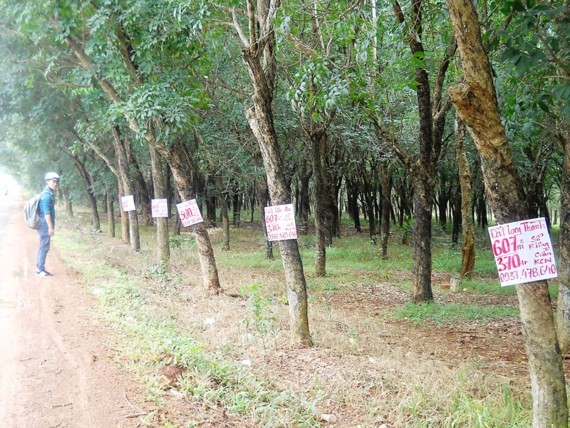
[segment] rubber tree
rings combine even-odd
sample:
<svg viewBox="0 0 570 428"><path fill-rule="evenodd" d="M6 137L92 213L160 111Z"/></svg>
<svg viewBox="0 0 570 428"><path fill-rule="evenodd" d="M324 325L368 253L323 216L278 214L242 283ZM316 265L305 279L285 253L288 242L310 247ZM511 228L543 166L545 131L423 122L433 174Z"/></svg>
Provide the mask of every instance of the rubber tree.
<svg viewBox="0 0 570 428"><path fill-rule="evenodd" d="M419 116L419 152L417 156L410 157L409 152L405 158L413 173L414 193L414 259L412 293L412 302L419 303L433 300L433 293L431 284L432 262L431 239L433 191L435 184L435 173L441 150L446 115L450 107L442 98L444 81L450 60L455 51L455 42L451 39L448 49L440 63L436 81L432 92L427 66L424 60L425 51L423 37L424 31L423 26L424 2L420 0L412 0L411 5L411 11L408 18L410 31L407 37L412 55L415 59L415 80L417 84L416 92ZM407 19L396 1L394 8L398 22L405 23Z"/></svg>
<svg viewBox="0 0 570 428"><path fill-rule="evenodd" d="M274 21L280 2L276 0L260 0L256 3L252 0L247 0L247 11L242 11L235 9L231 10L233 25L242 46L242 57L249 73L253 90L252 107L246 109L246 117L253 133L258 141L266 173L269 193L273 205L291 204L290 190L286 184L282 154L274 125L272 104L274 93L276 68L275 47L276 43ZM292 344L303 347L313 346L309 330L307 290L302 261L297 239L278 241L285 277L289 307L290 329ZM245 32L238 16L242 16L248 32Z"/></svg>
<svg viewBox="0 0 570 428"><path fill-rule="evenodd" d="M192 172L191 156L180 138L175 138L169 145L158 140L153 127L161 128L162 122L160 117L151 117L150 121L142 124L133 112L128 110L121 110L128 126L135 134L140 135L164 158L169 165L176 181L180 196L182 200L193 199ZM124 99L119 90L107 77L100 74L92 59L85 51L81 43L77 40L56 20L53 26L61 33L61 39L78 60L80 67L92 75L103 92L108 98L111 106L121 111L119 107L126 104ZM205 223L199 223L192 226L196 240L205 289L212 294L217 294L223 291L220 284L214 253ZM152 96L158 97L158 88L151 88L145 97L153 106L159 101ZM141 89L133 78L131 90ZM131 64L125 64L127 69L132 71L135 66ZM129 57L122 55L123 62L128 61ZM116 34L117 38L121 39L120 34ZM116 28L110 27L116 32Z"/></svg>
<svg viewBox="0 0 570 428"><path fill-rule="evenodd" d="M465 150L465 137L466 131L464 123L460 120L456 119L455 124L456 154L456 160L458 167L459 180L461 192L461 204L462 234L462 264L460 272L460 278L471 278L472 273L475 266L475 240L474 225L471 208L472 204L471 179L471 173L469 164Z"/></svg>
<svg viewBox="0 0 570 428"><path fill-rule="evenodd" d="M501 118L490 63L482 41L479 20L473 3L468 0L446 0L457 43L464 74L463 81L449 88L449 96L459 116L465 123L480 154L486 192L491 207L499 223L507 223L526 219L528 214L521 182L513 160L512 151ZM546 281L515 285L519 302L521 324L527 352L533 399L533 427L568 427L568 411L562 358L556 335L549 292Z"/></svg>
<svg viewBox="0 0 570 428"><path fill-rule="evenodd" d="M415 0L409 3L409 10L405 11L397 1L392 3L396 26L387 27L385 20L376 19L379 32L386 27L396 34L402 31L400 44L394 45L394 49L401 49L402 41L408 45L410 55L406 57L406 69L398 69L401 73L395 77L390 75L394 70L385 66L381 55L373 67L379 71L373 80L399 88L404 83L413 88L415 92L417 112L412 113L417 116L417 136L415 145L405 144L405 139L400 138L401 130L394 130L393 116L384 112L392 108L382 103L373 104L370 100L364 103L367 113L371 119L379 141L389 146L408 172L413 188L413 244L414 252L413 279L411 299L414 303L433 302L433 294L431 281L432 265L432 209L438 164L441 152L444 135L446 117L451 105L445 97L445 84L451 59L455 54L456 44L445 27L433 27L429 37L425 37L425 13L440 13L432 8L426 12L427 1ZM438 15L430 16L426 22L435 23L441 22ZM432 50L438 53L438 63L428 59L433 54ZM386 90L381 86L376 84L375 89L379 92ZM403 214L404 210L400 210L400 224L403 225ZM377 15L382 16L390 12L380 10ZM437 33L437 44L430 45ZM399 194L400 201L404 201L403 194ZM403 236L407 240L407 230ZM389 50L385 46L383 51ZM383 99L388 97L377 97Z"/></svg>
<svg viewBox="0 0 570 428"><path fill-rule="evenodd" d="M56 170L66 177L60 192L63 197L67 215L73 215L69 192L71 187L72 168L75 168L83 184L84 194L90 210L93 230L100 230L100 222L93 182L93 169L97 164L91 156L74 143L75 137L73 126L77 115L72 102L58 87L41 78L40 66L45 66L44 59L35 55L35 49L30 41L23 39L19 33L8 32L2 39L2 52L7 60L3 65L2 71L6 77L2 94L5 125L12 129L10 139L27 159L26 164L41 173L44 169ZM54 159L58 159L56 168L54 164ZM38 164L32 159L38 157Z"/></svg>
<svg viewBox="0 0 570 428"><path fill-rule="evenodd" d="M566 125L562 125L558 134L558 139L564 150L564 157L561 177L562 175L560 206L560 246L559 269L559 294L557 308L557 329L561 350L565 355L570 349L570 127Z"/></svg>

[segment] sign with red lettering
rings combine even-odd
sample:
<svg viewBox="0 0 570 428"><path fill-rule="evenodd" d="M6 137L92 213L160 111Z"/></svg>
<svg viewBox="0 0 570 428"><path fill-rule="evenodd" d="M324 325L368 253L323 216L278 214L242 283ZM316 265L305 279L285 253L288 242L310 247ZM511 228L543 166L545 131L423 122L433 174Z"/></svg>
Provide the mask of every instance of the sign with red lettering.
<svg viewBox="0 0 570 428"><path fill-rule="evenodd" d="M293 204L286 204L282 205L267 207L265 209L265 218L268 240L271 241L275 241L293 239L297 239L297 235Z"/></svg>
<svg viewBox="0 0 570 428"><path fill-rule="evenodd" d="M133 195L129 195L125 196L121 196L121 205L122 211L126 212L131 211L135 211L136 209Z"/></svg>
<svg viewBox="0 0 570 428"><path fill-rule="evenodd" d="M169 217L168 212L168 206L167 199L152 199L151 201L151 205L152 217L154 218L165 217Z"/></svg>
<svg viewBox="0 0 570 428"><path fill-rule="evenodd" d="M202 222L204 221L199 210L196 200L192 199L193 200L185 201L177 205L177 209L183 226L185 227Z"/></svg>
<svg viewBox="0 0 570 428"><path fill-rule="evenodd" d="M557 272L552 244L544 218L537 218L490 227L489 228L492 247L498 271L501 286L505 286L548 279L557 277Z"/></svg>

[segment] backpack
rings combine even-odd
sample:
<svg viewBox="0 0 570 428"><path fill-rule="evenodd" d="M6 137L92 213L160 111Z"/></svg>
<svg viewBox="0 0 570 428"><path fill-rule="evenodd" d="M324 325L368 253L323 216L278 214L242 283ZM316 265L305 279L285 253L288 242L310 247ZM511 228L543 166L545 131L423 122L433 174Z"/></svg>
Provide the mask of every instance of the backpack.
<svg viewBox="0 0 570 428"><path fill-rule="evenodd" d="M27 201L24 206L24 220L27 226L35 230L39 229L40 223L40 218L38 212L40 198L42 194L38 194L32 198Z"/></svg>

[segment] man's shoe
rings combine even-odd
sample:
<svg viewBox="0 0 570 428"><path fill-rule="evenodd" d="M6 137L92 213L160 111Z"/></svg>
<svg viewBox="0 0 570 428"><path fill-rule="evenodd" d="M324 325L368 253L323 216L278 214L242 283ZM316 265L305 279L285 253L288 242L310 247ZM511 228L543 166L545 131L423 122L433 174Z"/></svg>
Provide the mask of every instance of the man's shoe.
<svg viewBox="0 0 570 428"><path fill-rule="evenodd" d="M44 270L45 271L37 271L35 272L36 276L45 277L53 276L52 274Z"/></svg>

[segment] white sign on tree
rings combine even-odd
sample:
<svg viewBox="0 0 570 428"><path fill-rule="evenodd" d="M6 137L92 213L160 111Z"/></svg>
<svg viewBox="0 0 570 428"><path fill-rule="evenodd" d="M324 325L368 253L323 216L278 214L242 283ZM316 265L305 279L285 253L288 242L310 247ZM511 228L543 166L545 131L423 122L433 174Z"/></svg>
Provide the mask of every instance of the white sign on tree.
<svg viewBox="0 0 570 428"><path fill-rule="evenodd" d="M295 221L293 205L291 204L287 204L283 205L265 207L265 218L268 240L271 241L275 241L293 239L297 239L297 233Z"/></svg>
<svg viewBox="0 0 570 428"><path fill-rule="evenodd" d="M168 206L167 199L152 199L151 202L152 217L155 218L164 217L168 217Z"/></svg>
<svg viewBox="0 0 570 428"><path fill-rule="evenodd" d="M185 227L202 222L204 221L199 210L196 200L192 199L193 200L185 201L177 205L177 209L183 226Z"/></svg>
<svg viewBox="0 0 570 428"><path fill-rule="evenodd" d="M136 209L133 195L127 195L122 197L121 198L121 205L122 211L126 212L131 211L135 211Z"/></svg>
<svg viewBox="0 0 570 428"><path fill-rule="evenodd" d="M490 227L489 228L492 247L496 262L501 286L511 285L548 279L557 277L557 272L551 240L544 218L537 218Z"/></svg>

